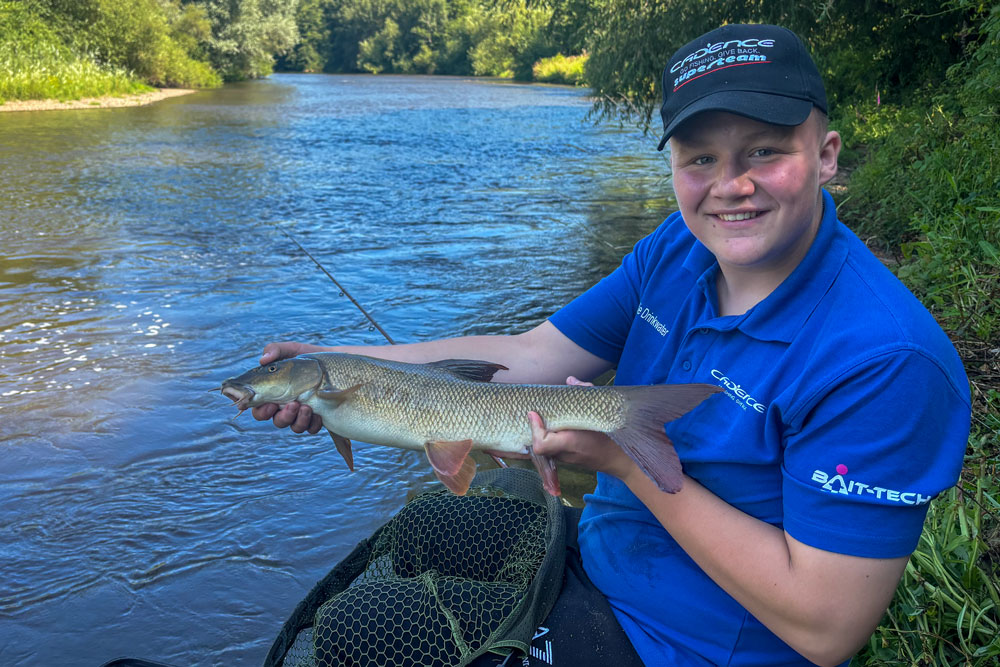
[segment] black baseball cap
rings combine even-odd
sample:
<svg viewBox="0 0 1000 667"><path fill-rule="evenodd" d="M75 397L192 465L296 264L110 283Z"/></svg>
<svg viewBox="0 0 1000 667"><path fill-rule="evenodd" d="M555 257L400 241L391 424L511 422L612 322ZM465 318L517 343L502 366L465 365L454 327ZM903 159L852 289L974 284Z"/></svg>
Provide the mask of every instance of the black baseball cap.
<svg viewBox="0 0 1000 667"><path fill-rule="evenodd" d="M814 106L827 113L827 103L823 83L816 66L805 46L795 33L783 27L760 24L733 24L714 29L675 51L663 73L663 103L661 108L664 130L658 149L662 150L669 138L683 121L702 111L725 111L772 124L790 126L799 125L807 119Z"/></svg>

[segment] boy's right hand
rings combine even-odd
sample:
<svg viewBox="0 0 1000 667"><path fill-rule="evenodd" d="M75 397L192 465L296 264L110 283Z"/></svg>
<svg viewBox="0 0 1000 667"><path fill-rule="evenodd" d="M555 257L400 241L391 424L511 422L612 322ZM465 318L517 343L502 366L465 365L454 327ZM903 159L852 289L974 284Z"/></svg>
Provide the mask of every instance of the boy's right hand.
<svg viewBox="0 0 1000 667"><path fill-rule="evenodd" d="M273 420L274 425L279 428L290 427L293 432L298 433L307 432L315 434L322 428L322 418L314 413L308 405L303 405L296 402L291 402L281 406L272 403L260 405L252 409L252 416L259 421ZM286 341L271 343L265 346L260 361L261 365L315 351L322 349L317 346L295 342Z"/></svg>

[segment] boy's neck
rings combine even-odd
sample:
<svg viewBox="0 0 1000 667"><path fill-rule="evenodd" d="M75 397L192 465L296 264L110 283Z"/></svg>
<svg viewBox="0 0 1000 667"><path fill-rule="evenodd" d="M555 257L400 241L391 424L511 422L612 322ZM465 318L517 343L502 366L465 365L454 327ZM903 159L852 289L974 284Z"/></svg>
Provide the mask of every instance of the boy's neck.
<svg viewBox="0 0 1000 667"><path fill-rule="evenodd" d="M721 266L716 277L717 308L719 316L742 315L769 296L792 272L801 260L799 257L795 262L776 270L757 271Z"/></svg>
<svg viewBox="0 0 1000 667"><path fill-rule="evenodd" d="M723 271L718 271L716 279L717 308L719 316L730 316L741 315L768 296L776 286L768 286L763 284L751 286L742 281L727 279Z"/></svg>

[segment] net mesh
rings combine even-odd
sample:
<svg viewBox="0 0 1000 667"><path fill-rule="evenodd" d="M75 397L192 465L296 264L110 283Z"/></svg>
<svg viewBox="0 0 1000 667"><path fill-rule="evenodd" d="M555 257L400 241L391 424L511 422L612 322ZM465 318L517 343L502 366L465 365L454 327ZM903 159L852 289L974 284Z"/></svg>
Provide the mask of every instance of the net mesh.
<svg viewBox="0 0 1000 667"><path fill-rule="evenodd" d="M317 606L311 627L300 628L280 663L286 667L341 666L464 665L508 631L546 554L547 505L518 494L516 489L474 485L465 497L456 497L444 489L415 497L365 545L361 555L368 556L363 570L347 585Z"/></svg>

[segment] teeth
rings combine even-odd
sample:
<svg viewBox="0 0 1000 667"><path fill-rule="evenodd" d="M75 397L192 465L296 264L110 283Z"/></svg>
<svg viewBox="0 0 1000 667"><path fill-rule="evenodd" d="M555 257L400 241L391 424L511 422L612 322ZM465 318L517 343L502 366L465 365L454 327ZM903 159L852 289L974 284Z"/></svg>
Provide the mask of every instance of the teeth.
<svg viewBox="0 0 1000 667"><path fill-rule="evenodd" d="M719 214L719 216L722 220L731 222L738 221L746 220L755 217L760 213L755 211L753 212L749 212L734 214Z"/></svg>

